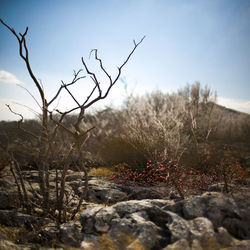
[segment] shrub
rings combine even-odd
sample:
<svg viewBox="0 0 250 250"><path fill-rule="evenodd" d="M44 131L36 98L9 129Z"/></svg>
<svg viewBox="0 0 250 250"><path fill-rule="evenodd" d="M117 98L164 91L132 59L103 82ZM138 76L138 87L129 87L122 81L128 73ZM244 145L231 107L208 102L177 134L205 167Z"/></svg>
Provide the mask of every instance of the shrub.
<svg viewBox="0 0 250 250"><path fill-rule="evenodd" d="M72 162L72 157L76 157L76 165L79 165L84 173L84 189L79 198L78 203L72 214L72 220L80 209L82 203L87 193L88 187L88 173L85 167L82 150L84 144L88 138L90 132L93 128L86 128L84 125L85 112L96 103L106 98L118 80L124 67L134 53L137 48L143 41L145 36L137 43L134 39L132 49L121 65L117 68L117 72L115 76L108 75L102 60L99 56L97 49L92 50L90 54L94 54L94 59L98 65L101 72L105 75L107 81L106 88L100 83L99 74L93 72L87 65L83 57L81 59L84 68L74 72L74 76L71 82L67 83L61 81L61 85L50 100L46 95L42 82L34 75L30 61L30 56L26 40L27 34L29 29L27 26L24 33L18 33L0 18L0 22L15 36L18 42L20 56L24 61L28 72L39 94L39 99L35 99L33 95L27 90L28 93L33 97L40 108L41 114L40 116L41 124L39 133L35 133L28 128L24 128L24 119L22 115L14 112L8 104L9 111L20 117L17 126L22 132L25 135L31 136L36 142L38 146L37 155L38 180L41 197L32 202L28 196L19 162L13 155L9 147L9 142L4 145L0 145L9 155L12 163L12 172L13 176L17 181L15 171L20 178L21 186L16 182L19 191L20 200L25 200L22 204L26 209L28 213L32 213L35 207L40 207L46 215L56 216L58 223L67 220L66 214L68 204L65 189L66 177L68 174L68 170ZM71 86L78 82L86 77L92 80L94 84L86 96L81 96L81 100L77 100L72 92ZM59 108L54 106L56 100L61 97L64 90L72 99L75 105L64 111ZM64 118L74 111L78 112L76 119L70 127L65 126ZM56 169L56 179L54 185L50 185L50 170L52 166ZM53 191L57 194L55 199L50 195ZM71 143L64 142L66 137L67 140L71 136ZM81 76L82 69L86 72L86 76ZM58 138L62 139L62 144ZM65 132L60 133L60 130Z"/></svg>
<svg viewBox="0 0 250 250"><path fill-rule="evenodd" d="M175 159L172 151L168 151L164 151L159 153L155 152L152 156L152 160L148 160L147 164L142 168L133 168L128 165L123 165L119 168L118 168L116 173L110 177L113 181L121 183L124 185L130 185L137 186L135 185L145 186L164 185L170 188L174 188L181 198L184 198L188 194L207 191L212 184L224 183L224 192L229 192L229 184L238 179L246 179L249 175L249 171L243 169L237 161L231 161L228 159L221 160L215 167L206 170L206 172L192 168L186 168Z"/></svg>
<svg viewBox="0 0 250 250"><path fill-rule="evenodd" d="M123 140L130 144L138 152L146 159L150 158L152 153L155 149L158 151L173 150L176 158L179 158L187 145L188 145L189 139L183 132L184 126L183 122L188 114L185 105L184 99L180 96L163 94L159 92L155 92L144 97L136 97L130 98L130 100L127 104L126 110L128 119L125 124L122 136Z"/></svg>

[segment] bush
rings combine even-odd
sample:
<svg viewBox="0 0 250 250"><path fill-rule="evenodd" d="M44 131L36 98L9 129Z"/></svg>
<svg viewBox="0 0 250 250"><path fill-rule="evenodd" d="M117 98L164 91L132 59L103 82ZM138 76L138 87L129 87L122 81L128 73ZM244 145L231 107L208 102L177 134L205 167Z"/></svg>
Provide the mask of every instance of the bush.
<svg viewBox="0 0 250 250"><path fill-rule="evenodd" d="M127 116L127 122L125 123L122 135L123 140L129 144L147 160L155 150L160 151L169 150L173 150L176 158L179 158L189 142L189 138L183 133L184 125L183 121L184 121L188 114L185 105L184 99L180 96L163 94L160 92L155 92L144 97L136 97L130 98L126 108Z"/></svg>
<svg viewBox="0 0 250 250"><path fill-rule="evenodd" d="M249 171L243 169L237 161L231 161L227 159L219 161L215 168L210 169L205 172L192 168L186 168L182 165L173 157L172 152L165 151L160 153L154 153L152 156L152 160L148 160L147 164L142 168L133 168L127 165L123 165L119 168L118 168L116 173L110 177L113 181L122 183L124 185L132 185L136 187L136 185L153 187L155 185L161 185L163 184L171 189L174 188L181 198L183 198L187 195L194 193L207 191L211 185L216 184L223 183L224 187L223 191L228 193L230 190L228 185L235 180L244 179L249 177Z"/></svg>

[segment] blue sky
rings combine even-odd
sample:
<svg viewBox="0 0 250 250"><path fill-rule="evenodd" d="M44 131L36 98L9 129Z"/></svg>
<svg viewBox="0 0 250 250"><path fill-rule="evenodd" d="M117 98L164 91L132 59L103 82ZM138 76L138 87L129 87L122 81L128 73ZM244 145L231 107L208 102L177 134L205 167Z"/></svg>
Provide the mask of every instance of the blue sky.
<svg viewBox="0 0 250 250"><path fill-rule="evenodd" d="M27 38L32 68L37 78L41 79L47 96L52 97L60 85L60 80L70 81L73 75L73 71L82 68L81 57L83 56L92 69L98 70L93 59L88 59L90 50L97 48L101 57L109 72L116 74L116 67L120 65L133 47L133 39L138 41L145 35L147 36L124 69L121 77L128 83L128 91L137 94L159 90L166 92L173 92L189 83L200 81L203 86L208 85L212 90L217 91L219 103L228 107L250 113L250 0L244 0L98 0L52 0L34 1L28 0L0 0L0 16L6 23L15 28L17 32L24 32L25 28L29 26ZM27 92L15 84L20 83L36 97L38 93L29 77L23 61L18 54L18 44L14 36L4 26L0 24L0 120L17 118L3 105L6 103L11 104L14 109L23 113L27 119L34 115L15 103L20 103L37 110L37 105ZM110 98L101 104L108 104L119 105L126 94L123 83L119 81L111 93ZM82 101L94 84L87 80L77 85L72 91ZM71 101L64 95L59 102L60 107L67 108L71 107ZM107 82L100 74L104 87Z"/></svg>

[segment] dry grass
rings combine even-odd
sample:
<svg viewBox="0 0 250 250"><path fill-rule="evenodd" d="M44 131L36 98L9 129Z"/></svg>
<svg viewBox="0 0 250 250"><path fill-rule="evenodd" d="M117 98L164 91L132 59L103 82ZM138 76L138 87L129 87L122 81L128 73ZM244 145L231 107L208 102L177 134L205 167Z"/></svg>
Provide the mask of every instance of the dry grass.
<svg viewBox="0 0 250 250"><path fill-rule="evenodd" d="M126 249L143 250L145 250L146 249L135 236L122 232L116 232L115 235L115 240L114 240L108 236L109 235L104 234L101 236L99 238L95 247L95 249L106 250ZM94 249L93 247L91 250Z"/></svg>
<svg viewBox="0 0 250 250"><path fill-rule="evenodd" d="M96 168L91 168L90 172L89 170L89 175L92 176L104 177L108 177L115 173L115 172L117 168L120 164L119 165L105 166L100 167Z"/></svg>
<svg viewBox="0 0 250 250"><path fill-rule="evenodd" d="M12 242L17 243L24 238L24 237L27 232L27 230L23 227L12 227L1 225L0 226L0 237L6 240L8 240Z"/></svg>

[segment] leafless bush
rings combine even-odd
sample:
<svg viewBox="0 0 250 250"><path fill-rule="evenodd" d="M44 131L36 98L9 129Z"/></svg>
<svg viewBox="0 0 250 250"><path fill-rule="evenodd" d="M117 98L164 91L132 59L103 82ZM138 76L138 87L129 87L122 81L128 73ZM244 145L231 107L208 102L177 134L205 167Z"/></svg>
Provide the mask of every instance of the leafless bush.
<svg viewBox="0 0 250 250"><path fill-rule="evenodd" d="M116 161L125 162L136 166L143 165L152 155L155 150L163 151L165 149L171 149L176 157L180 157L185 148L188 143L188 136L183 134L184 124L183 122L188 114L185 106L185 102L183 98L177 95L162 94L161 92L155 92L142 97L131 97L127 100L125 108L117 114L122 122L123 123L118 123L119 133L111 134L111 137L107 137L102 146L101 155L105 159L114 158Z"/></svg>
<svg viewBox="0 0 250 250"><path fill-rule="evenodd" d="M249 127L249 123L246 115L236 112L232 114L227 110L216 104L216 95L206 86L202 88L198 82L192 85L188 85L176 94L164 94L159 91L141 97L129 96L125 102L125 106L119 110L108 109L104 112L105 116L98 116L100 119L99 123L103 125L104 130L111 132L98 139L99 145L99 156L108 163L114 163L125 162L133 166L144 165L146 161L152 157L151 153L156 151L161 152L165 149L172 150L177 157L180 158L182 163L190 167L201 167L205 158L210 154L211 159L213 158L209 149L211 143L222 144L227 143L231 137L233 141L244 141ZM227 119L231 119L234 122L229 123ZM231 130L232 135L228 136Z"/></svg>
<svg viewBox="0 0 250 250"><path fill-rule="evenodd" d="M183 133L185 117L188 115L183 98L176 95L164 95L158 92L156 92L145 97L135 98L131 101L127 108L128 115L131 119L127 122L123 137L125 139L138 150L141 150L147 158L156 150L163 151L166 149L171 149L176 157L180 157L188 143L188 137Z"/></svg>
<svg viewBox="0 0 250 250"><path fill-rule="evenodd" d="M40 95L40 102L36 100L41 109L41 134L36 134L23 127L23 115L14 112L9 105L10 112L20 116L18 127L22 132L31 137L38 142L39 147L37 151L37 164L39 176L39 183L42 199L32 203L29 201L21 170L18 162L10 151L9 144L4 148L8 152L13 166L13 175L16 181L20 195L24 198L24 202L29 214L35 206L41 206L45 214L49 214L56 217L59 222L66 220L67 206L69 203L66 189L66 177L74 154L76 157L76 163L84 174L84 189L80 197L77 205L72 213L71 218L73 219L79 210L88 190L88 174L83 161L83 146L89 136L89 132L95 127L87 128L83 125L86 110L97 102L107 97L111 89L120 77L122 69L127 63L136 49L142 42L144 37L137 44L134 40L134 47L122 64L118 69L117 75L113 78L106 70L101 59L99 58L97 49L91 51L101 70L108 79L108 85L107 89L102 89L100 85L100 81L95 73L90 70L85 62L84 58L81 58L84 69L87 75L94 83L93 87L89 94L85 100L77 100L71 92L70 87L86 77L80 75L83 70L74 71L74 76L71 82L66 83L61 80L62 84L52 99L48 100L46 96L41 82L37 79L32 70L29 59L29 53L26 41L26 36L28 32L28 26L24 33L17 34L15 30L9 26L0 18L0 21L6 28L10 30L17 39L19 44L19 52L20 56L24 61L29 74L35 85ZM63 112L59 110L51 110L51 106L57 99L64 90L69 95L75 103L75 107ZM71 126L65 126L64 119L74 111L79 111ZM55 189L51 190L50 182L51 168L56 169ZM64 138L58 139L59 132L60 130L67 134L66 140L62 142ZM55 193L55 200L51 196L51 192ZM20 183L18 183L15 171L19 177Z"/></svg>

